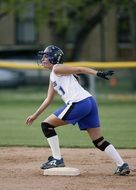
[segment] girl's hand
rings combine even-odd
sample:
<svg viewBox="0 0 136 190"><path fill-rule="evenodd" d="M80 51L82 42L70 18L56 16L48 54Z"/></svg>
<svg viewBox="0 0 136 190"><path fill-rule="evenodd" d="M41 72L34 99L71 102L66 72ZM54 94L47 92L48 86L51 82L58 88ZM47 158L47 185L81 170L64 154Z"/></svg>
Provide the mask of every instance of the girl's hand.
<svg viewBox="0 0 136 190"><path fill-rule="evenodd" d="M30 115L26 120L26 124L28 125L32 125L33 121L37 118L36 117L33 113L33 115Z"/></svg>
<svg viewBox="0 0 136 190"><path fill-rule="evenodd" d="M109 80L109 77L113 75L114 73L114 71L110 70L108 71L99 71L97 72L97 76L107 80Z"/></svg>

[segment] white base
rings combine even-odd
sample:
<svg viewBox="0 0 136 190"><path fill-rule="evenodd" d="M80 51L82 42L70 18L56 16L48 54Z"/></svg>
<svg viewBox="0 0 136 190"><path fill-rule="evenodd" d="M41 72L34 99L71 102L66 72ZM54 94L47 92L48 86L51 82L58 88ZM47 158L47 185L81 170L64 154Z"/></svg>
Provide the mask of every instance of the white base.
<svg viewBox="0 0 136 190"><path fill-rule="evenodd" d="M57 168L45 169L43 175L55 175L70 176L76 176L80 174L80 173L79 169L75 168L67 167L55 167Z"/></svg>

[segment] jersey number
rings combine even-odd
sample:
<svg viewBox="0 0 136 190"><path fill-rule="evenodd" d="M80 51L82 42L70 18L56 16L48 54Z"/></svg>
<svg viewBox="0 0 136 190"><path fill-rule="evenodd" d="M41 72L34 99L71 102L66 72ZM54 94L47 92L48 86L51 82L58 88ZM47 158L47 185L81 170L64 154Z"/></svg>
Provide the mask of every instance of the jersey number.
<svg viewBox="0 0 136 190"><path fill-rule="evenodd" d="M63 89L60 85L59 90L61 93L61 95L64 95L65 93L64 89Z"/></svg>

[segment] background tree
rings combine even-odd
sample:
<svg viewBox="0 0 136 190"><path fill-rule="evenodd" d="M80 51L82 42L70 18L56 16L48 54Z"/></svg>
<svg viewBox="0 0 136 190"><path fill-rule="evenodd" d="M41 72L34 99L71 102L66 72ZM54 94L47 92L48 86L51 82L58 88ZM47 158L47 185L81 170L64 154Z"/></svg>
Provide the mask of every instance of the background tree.
<svg viewBox="0 0 136 190"><path fill-rule="evenodd" d="M48 24L52 32L52 36L55 42L61 46L64 50L67 49L67 45L71 46L71 50L67 58L69 60L77 60L79 55L86 40L91 31L94 29L97 24L101 23L104 17L109 10L116 7L117 12L120 7L126 7L129 9L132 7L131 4L136 4L135 0L120 0L122 1L114 0L115 1L109 0L71 0L43 0L0 0L0 18L2 18L6 15L12 12L17 13L25 10L29 3L33 3L35 8L35 19L38 27L45 26L43 25ZM136 52L135 47L133 52ZM134 26L133 29L134 31Z"/></svg>

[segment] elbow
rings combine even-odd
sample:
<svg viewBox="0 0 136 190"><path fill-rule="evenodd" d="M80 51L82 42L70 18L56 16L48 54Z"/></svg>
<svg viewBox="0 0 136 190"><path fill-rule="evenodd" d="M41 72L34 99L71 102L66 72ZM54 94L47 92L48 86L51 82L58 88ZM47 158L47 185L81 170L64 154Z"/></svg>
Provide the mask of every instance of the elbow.
<svg viewBox="0 0 136 190"><path fill-rule="evenodd" d="M45 100L47 106L51 104L50 103L52 102L52 99L50 98L46 98L46 102Z"/></svg>
<svg viewBox="0 0 136 190"><path fill-rule="evenodd" d="M79 74L84 73L83 69L79 67L77 67L76 70L76 74Z"/></svg>

